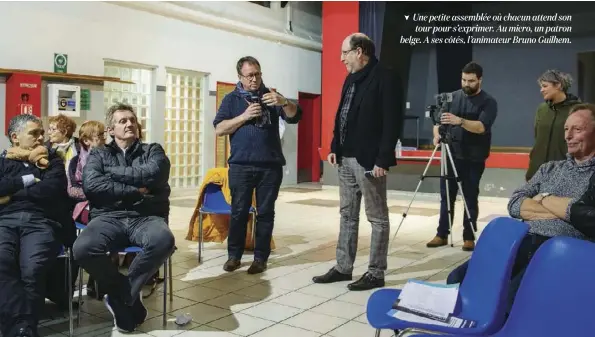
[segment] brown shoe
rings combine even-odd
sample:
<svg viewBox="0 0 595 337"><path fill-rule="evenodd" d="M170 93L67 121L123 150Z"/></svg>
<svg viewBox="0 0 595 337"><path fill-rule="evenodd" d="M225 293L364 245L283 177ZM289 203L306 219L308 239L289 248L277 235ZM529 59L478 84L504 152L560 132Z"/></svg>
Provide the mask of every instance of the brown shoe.
<svg viewBox="0 0 595 337"><path fill-rule="evenodd" d="M227 272L232 272L236 270L241 267L241 261L233 258L231 258L227 260L223 267L223 269Z"/></svg>
<svg viewBox="0 0 595 337"><path fill-rule="evenodd" d="M448 243L447 239L439 237L440 236L435 236L431 241L426 244L426 247L431 248L435 248L443 246L446 246Z"/></svg>
<svg viewBox="0 0 595 337"><path fill-rule="evenodd" d="M472 240L464 240L464 245L463 243L462 250L465 251L470 252L474 251L475 246L475 242Z"/></svg>
<svg viewBox="0 0 595 337"><path fill-rule="evenodd" d="M267 263L263 261L259 260L254 260L247 272L249 274L258 274L263 272L266 271L267 267Z"/></svg>

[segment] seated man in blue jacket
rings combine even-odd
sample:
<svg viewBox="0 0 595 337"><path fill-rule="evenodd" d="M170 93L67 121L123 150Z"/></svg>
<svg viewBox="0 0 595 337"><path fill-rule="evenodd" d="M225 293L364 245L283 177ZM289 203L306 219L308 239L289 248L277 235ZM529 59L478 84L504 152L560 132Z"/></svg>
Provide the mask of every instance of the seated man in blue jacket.
<svg viewBox="0 0 595 337"><path fill-rule="evenodd" d="M11 147L0 159L0 329L3 337L38 337L37 328L40 312L44 304L46 272L55 261L61 249L60 239L61 225L56 210L65 209L68 200L66 190L67 183L63 161L55 152L49 152L43 145L44 131L41 120L32 115L23 114L16 116L9 122L8 131Z"/></svg>
<svg viewBox="0 0 595 337"><path fill-rule="evenodd" d="M228 260L223 267L225 271L231 272L239 268L245 245L248 217L254 191L256 195L257 217L256 215L254 260L248 271L251 275L263 272L266 268L271 249L270 245L274 224L275 206L283 176L282 168L286 163L282 150L279 128L279 118L283 118L288 124L297 124L301 118L301 108L276 92L268 89L263 83L260 64L253 56L242 57L237 63L236 68L239 79L236 89L224 98L214 120L215 131L218 136L229 135L231 146L228 175L232 206L228 242Z"/></svg>
<svg viewBox="0 0 595 337"><path fill-rule="evenodd" d="M113 141L104 147L94 148L89 155L87 163L83 171L83 189L90 205L90 222L77 238L73 248L74 258L107 292L104 303L113 316L116 327L122 332L131 332L146 320L147 310L142 304L141 288L173 252L175 242L174 237L168 226L170 187L168 183L170 168L170 162L161 146L155 143L147 144L139 140L137 117L132 107L126 104L117 104L108 109L106 120L106 126ZM130 266L128 276L122 275L106 253L124 249L129 246L138 246L142 249Z"/></svg>

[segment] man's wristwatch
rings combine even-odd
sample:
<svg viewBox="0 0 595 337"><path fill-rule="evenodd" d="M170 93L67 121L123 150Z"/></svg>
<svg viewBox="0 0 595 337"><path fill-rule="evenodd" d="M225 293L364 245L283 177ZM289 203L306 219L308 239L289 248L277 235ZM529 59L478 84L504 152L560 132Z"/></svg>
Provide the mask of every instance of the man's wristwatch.
<svg viewBox="0 0 595 337"><path fill-rule="evenodd" d="M540 193L541 199L540 198L540 203L547 197L551 195L551 193L543 192L545 193Z"/></svg>

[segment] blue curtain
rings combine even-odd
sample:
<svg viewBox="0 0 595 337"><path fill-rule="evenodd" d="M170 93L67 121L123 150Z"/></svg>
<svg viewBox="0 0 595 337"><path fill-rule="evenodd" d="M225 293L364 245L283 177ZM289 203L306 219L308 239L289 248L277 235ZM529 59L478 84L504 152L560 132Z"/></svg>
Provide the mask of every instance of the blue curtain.
<svg viewBox="0 0 595 337"><path fill-rule="evenodd" d="M360 32L365 34L375 42L376 50L375 56L380 60L380 54L382 42L384 21L385 16L386 2L384 1L359 1L359 24Z"/></svg>

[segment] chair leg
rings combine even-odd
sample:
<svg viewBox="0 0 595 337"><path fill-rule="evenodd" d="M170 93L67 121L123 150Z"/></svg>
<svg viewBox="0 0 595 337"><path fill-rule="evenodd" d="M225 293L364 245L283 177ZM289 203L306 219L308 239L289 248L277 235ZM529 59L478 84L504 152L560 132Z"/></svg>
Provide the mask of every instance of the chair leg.
<svg viewBox="0 0 595 337"><path fill-rule="evenodd" d="M83 296L82 292L83 284L83 268L79 266L78 285L78 299L77 318L77 326L80 326L80 316L82 304L82 296Z"/></svg>
<svg viewBox="0 0 595 337"><path fill-rule="evenodd" d="M169 269L168 273L169 281L169 292L170 302L173 302L173 269L171 255L170 257L167 262L168 262Z"/></svg>
<svg viewBox="0 0 595 337"><path fill-rule="evenodd" d="M252 213L252 241L253 249L255 252L255 246L256 230L255 225L256 227L256 212Z"/></svg>
<svg viewBox="0 0 595 337"><path fill-rule="evenodd" d="M198 245L198 262L199 264L202 263L202 259L203 241L203 215L200 211L199 213L199 227L198 232L199 236Z"/></svg>
<svg viewBox="0 0 595 337"><path fill-rule="evenodd" d="M380 337L381 331L381 329L376 329L375 333L375 337Z"/></svg>
<svg viewBox="0 0 595 337"><path fill-rule="evenodd" d="M72 268L71 257L71 253L70 249L66 249L66 256L67 260L66 264L67 274L67 278L68 286L67 284L68 293L68 297L69 319L69 336L72 337L74 334L74 328L73 323L74 325L73 310L73 300L72 277L72 273L71 266Z"/></svg>
<svg viewBox="0 0 595 337"><path fill-rule="evenodd" d="M168 261L165 261L164 266L164 271L163 298L163 308L162 321L163 327L165 327L167 323L166 314L167 316L167 296L168 276ZM170 260L171 257L167 259Z"/></svg>

